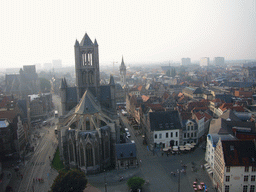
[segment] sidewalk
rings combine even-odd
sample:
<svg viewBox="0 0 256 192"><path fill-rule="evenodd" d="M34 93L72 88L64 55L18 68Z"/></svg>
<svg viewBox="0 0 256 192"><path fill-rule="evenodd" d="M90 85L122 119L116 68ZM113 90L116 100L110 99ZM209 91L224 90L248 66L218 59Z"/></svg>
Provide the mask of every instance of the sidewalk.
<svg viewBox="0 0 256 192"><path fill-rule="evenodd" d="M3 178L1 183L0 184L0 191L3 191L4 192L6 188L9 184L10 181L12 177L12 173L9 171L3 171Z"/></svg>

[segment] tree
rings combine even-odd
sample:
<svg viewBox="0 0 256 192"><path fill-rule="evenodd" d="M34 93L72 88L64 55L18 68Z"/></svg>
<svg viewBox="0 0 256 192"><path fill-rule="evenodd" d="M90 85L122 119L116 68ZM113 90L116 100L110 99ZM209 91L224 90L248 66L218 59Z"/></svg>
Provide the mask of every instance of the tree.
<svg viewBox="0 0 256 192"><path fill-rule="evenodd" d="M137 190L142 188L142 187L145 182L145 180L139 177L134 177L130 178L127 182L128 187L131 189L133 190L131 191L137 191Z"/></svg>
<svg viewBox="0 0 256 192"><path fill-rule="evenodd" d="M87 184L87 180L84 172L80 171L75 169L76 170L69 170L68 172L60 171L58 176L55 179L51 187L51 192L81 192L85 189Z"/></svg>

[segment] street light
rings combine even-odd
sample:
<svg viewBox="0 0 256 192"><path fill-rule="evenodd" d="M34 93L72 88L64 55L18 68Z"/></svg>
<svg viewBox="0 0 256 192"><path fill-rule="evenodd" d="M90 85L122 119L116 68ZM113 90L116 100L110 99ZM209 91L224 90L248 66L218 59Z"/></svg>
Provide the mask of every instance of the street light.
<svg viewBox="0 0 256 192"><path fill-rule="evenodd" d="M177 169L178 177L178 192L180 192L180 171L181 170Z"/></svg>
<svg viewBox="0 0 256 192"><path fill-rule="evenodd" d="M104 180L105 188L105 192L107 192L107 188L106 177L106 173L104 168Z"/></svg>

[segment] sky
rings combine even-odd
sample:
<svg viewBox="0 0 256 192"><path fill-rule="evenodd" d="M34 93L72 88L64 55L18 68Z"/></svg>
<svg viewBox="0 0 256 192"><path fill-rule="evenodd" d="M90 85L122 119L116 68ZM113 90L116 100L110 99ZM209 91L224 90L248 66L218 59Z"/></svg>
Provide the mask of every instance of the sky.
<svg viewBox="0 0 256 192"><path fill-rule="evenodd" d="M225 60L248 59L256 59L256 5L255 0L174 0L90 0L0 0L0 68L20 67L40 63L50 63L54 60L61 59L64 66L74 65L74 46L76 38L80 43L86 32L93 42L96 37L99 47L99 57L100 65L120 65L123 56L125 64L144 63L159 63L168 61L173 62L179 61L185 57L189 57L193 61L200 60L201 57L210 57L210 61L215 57L225 57Z"/></svg>

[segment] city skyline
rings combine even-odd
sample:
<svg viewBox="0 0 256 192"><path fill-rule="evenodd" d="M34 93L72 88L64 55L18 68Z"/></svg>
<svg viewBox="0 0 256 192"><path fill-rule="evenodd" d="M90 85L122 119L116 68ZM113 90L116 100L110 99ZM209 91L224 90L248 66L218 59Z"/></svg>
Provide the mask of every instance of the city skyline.
<svg viewBox="0 0 256 192"><path fill-rule="evenodd" d="M0 1L1 23L1 68L20 67L27 65L50 63L54 60L62 59L62 66L69 66L74 65L74 46L76 39L80 42L86 32L93 42L96 37L100 48L99 57L101 65L121 64L122 54L126 64L164 62L169 61L180 62L182 58L191 58L191 62L198 61L203 57L209 57L211 61L216 57L223 57L227 60L245 60L256 59L255 39L256 26L255 22L256 18L255 1L251 0L245 2L237 0L230 3L222 1L163 1L159 4L155 1L112 1L108 2L94 1L87 2L79 1L75 3L68 1L24 1Z"/></svg>

